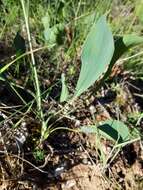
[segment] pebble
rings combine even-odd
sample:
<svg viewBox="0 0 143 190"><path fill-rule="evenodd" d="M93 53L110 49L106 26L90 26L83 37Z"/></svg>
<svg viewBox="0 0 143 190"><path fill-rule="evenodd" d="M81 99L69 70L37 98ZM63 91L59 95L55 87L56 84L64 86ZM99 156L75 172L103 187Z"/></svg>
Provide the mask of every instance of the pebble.
<svg viewBox="0 0 143 190"><path fill-rule="evenodd" d="M76 181L73 179L71 180L69 180L62 184L61 186L62 190L66 190L71 188L76 185Z"/></svg>

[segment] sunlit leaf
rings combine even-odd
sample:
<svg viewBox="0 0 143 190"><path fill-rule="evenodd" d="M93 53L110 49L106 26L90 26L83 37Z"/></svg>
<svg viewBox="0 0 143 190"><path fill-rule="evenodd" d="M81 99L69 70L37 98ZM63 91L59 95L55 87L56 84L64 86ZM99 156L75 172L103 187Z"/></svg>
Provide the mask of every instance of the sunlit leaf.
<svg viewBox="0 0 143 190"><path fill-rule="evenodd" d="M131 34L129 35L124 35L123 37L123 41L125 45L125 46L129 48L140 44L143 43L143 37L142 36L134 35L136 34Z"/></svg>
<svg viewBox="0 0 143 190"><path fill-rule="evenodd" d="M50 27L50 17L48 14L42 18L42 22L44 27L43 35L44 33L45 42L47 42L51 44L56 42L57 38L58 35L61 30L63 30L64 27L63 24L59 23L60 24L56 24Z"/></svg>
<svg viewBox="0 0 143 190"><path fill-rule="evenodd" d="M97 22L92 26L91 30L88 35L83 47L81 58L82 61L81 70L77 84L76 88L75 97L79 96L81 94L85 91L97 80L98 80L107 69L110 62L112 58L114 50L114 46L113 37L111 32L107 24L106 23L106 18L105 16L101 16Z"/></svg>
<svg viewBox="0 0 143 190"><path fill-rule="evenodd" d="M131 48L135 46L143 43L143 37L138 35L132 34L128 34L130 35L119 36L115 36L114 39L115 48L113 56L108 68L108 69L104 75L104 76L101 80L97 87L96 88L97 91L101 86L105 80L110 74L114 65L119 58Z"/></svg>
<svg viewBox="0 0 143 190"><path fill-rule="evenodd" d="M93 133L98 134L98 133L108 139L114 141L119 141L117 142L122 143L128 140L129 140L130 136L129 130L128 128L123 122L115 120L109 120L105 121L102 125L98 126L93 125L87 126L83 126L80 128L82 132L87 133Z"/></svg>
<svg viewBox="0 0 143 190"><path fill-rule="evenodd" d="M133 34L129 34L129 35L120 36L116 36L114 37L115 45L115 49L112 60L111 61L110 65L113 66L120 57L128 50L130 49L128 48L131 48L142 43L143 43L143 37L138 35Z"/></svg>
<svg viewBox="0 0 143 190"><path fill-rule="evenodd" d="M136 2L135 11L136 16L138 17L141 22L143 22L143 0L138 1Z"/></svg>

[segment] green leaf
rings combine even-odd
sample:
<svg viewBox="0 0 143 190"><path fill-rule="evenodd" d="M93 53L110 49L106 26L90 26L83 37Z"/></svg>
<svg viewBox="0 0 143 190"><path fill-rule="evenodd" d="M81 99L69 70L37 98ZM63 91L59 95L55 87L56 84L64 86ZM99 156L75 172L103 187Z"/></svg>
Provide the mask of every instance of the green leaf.
<svg viewBox="0 0 143 190"><path fill-rule="evenodd" d="M120 36L116 36L114 37L115 49L112 60L111 59L110 67L112 67L116 62L125 52L129 50L129 48L131 48L142 43L143 43L143 37L138 35L133 34L129 34L129 35Z"/></svg>
<svg viewBox="0 0 143 190"><path fill-rule="evenodd" d="M136 34L132 34L128 35L124 35L123 37L123 41L126 47L129 48L140 44L143 43L143 37L142 36L134 35Z"/></svg>
<svg viewBox="0 0 143 190"><path fill-rule="evenodd" d="M142 43L143 43L143 37L141 36L139 36L134 34L130 34L128 35L120 36L116 36L114 37L115 45L115 50L113 56L113 57L110 64L109 69L113 67L113 66L120 57L131 48Z"/></svg>
<svg viewBox="0 0 143 190"><path fill-rule="evenodd" d="M110 140L114 141L118 141L118 143L122 143L128 140L129 140L130 135L128 127L122 122L117 120L107 120L107 121L102 124L103 125L98 126L98 127L94 125L86 126L81 127L81 131L85 133L92 133L99 134Z"/></svg>
<svg viewBox="0 0 143 190"><path fill-rule="evenodd" d="M53 43L56 41L56 37L55 32L56 28L48 28L44 30L44 35L46 42Z"/></svg>
<svg viewBox="0 0 143 190"><path fill-rule="evenodd" d="M48 13L47 12L46 16L42 17L42 22L45 30L46 29L50 28L50 17Z"/></svg>
<svg viewBox="0 0 143 190"><path fill-rule="evenodd" d="M118 59L131 48L142 43L143 43L143 37L141 36L140 36L133 34L129 34L131 35L117 36L114 37L115 49L112 59L109 65L108 69L104 75L104 77L103 77L98 85L95 90L97 91L102 85L105 80L109 76L111 72L113 67Z"/></svg>
<svg viewBox="0 0 143 190"><path fill-rule="evenodd" d="M112 58L114 50L114 46L113 37L111 32L106 23L106 18L105 16L101 16L97 22L97 23L92 26L91 30L88 35L83 47L81 58L82 62L81 70L77 84L76 88L75 97L79 96L91 86L94 82L98 80L107 69L110 62Z"/></svg>
<svg viewBox="0 0 143 190"><path fill-rule="evenodd" d="M13 44L17 54L19 55L25 53L26 49L25 39L20 35L20 32L17 32L16 36L15 36Z"/></svg>
<svg viewBox="0 0 143 190"><path fill-rule="evenodd" d="M61 79L62 85L62 89L60 98L60 102L63 102L67 100L68 99L68 95L69 95L68 89L65 82L65 76L66 75L62 74Z"/></svg>
<svg viewBox="0 0 143 190"><path fill-rule="evenodd" d="M44 27L43 35L44 34L45 41L51 44L56 42L57 38L57 36L61 30L63 30L64 27L63 24L59 23L60 24L55 24L54 26L50 27L50 18L48 14L42 18L42 22Z"/></svg>
<svg viewBox="0 0 143 190"><path fill-rule="evenodd" d="M135 11L136 16L138 17L141 22L143 22L143 0L140 0L140 2L138 1L136 2Z"/></svg>
<svg viewBox="0 0 143 190"><path fill-rule="evenodd" d="M47 12L46 16L45 16L42 18L42 22L44 27L44 35L46 42L52 43L55 42L56 38L55 34L57 29L56 28L55 26L51 27L50 26L50 17L48 13Z"/></svg>

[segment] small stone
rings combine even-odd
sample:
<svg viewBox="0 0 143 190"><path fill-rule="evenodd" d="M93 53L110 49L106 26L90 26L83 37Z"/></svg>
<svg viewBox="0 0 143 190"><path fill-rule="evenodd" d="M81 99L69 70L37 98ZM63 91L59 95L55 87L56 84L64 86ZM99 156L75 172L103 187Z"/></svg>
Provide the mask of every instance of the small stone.
<svg viewBox="0 0 143 190"><path fill-rule="evenodd" d="M87 165L88 163L88 159L87 158L83 158L82 161L83 164Z"/></svg>
<svg viewBox="0 0 143 190"><path fill-rule="evenodd" d="M72 180L68 180L67 182L62 184L61 186L62 190L66 190L71 188L76 185L76 182L73 178Z"/></svg>
<svg viewBox="0 0 143 190"><path fill-rule="evenodd" d="M91 114L94 114L95 112L96 111L94 106L92 105L89 107Z"/></svg>
<svg viewBox="0 0 143 190"><path fill-rule="evenodd" d="M75 125L75 127L80 127L80 123L81 124L79 120L76 120Z"/></svg>

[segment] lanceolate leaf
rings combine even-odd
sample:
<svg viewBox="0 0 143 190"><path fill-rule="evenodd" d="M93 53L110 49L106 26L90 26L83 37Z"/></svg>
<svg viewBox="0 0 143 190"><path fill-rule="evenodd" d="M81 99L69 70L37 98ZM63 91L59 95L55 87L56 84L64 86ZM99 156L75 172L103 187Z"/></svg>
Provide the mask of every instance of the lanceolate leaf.
<svg viewBox="0 0 143 190"><path fill-rule="evenodd" d="M113 37L111 32L107 24L106 23L106 18L105 16L101 16L97 22L97 23L92 26L91 30L88 35L84 45L83 48L81 58L82 63L80 75L77 84L76 88L75 97L79 96L92 85L97 80L98 80L107 69L112 58L114 50L114 46Z"/></svg>
<svg viewBox="0 0 143 190"><path fill-rule="evenodd" d="M104 76L96 88L97 91L108 76L109 76L112 70L112 68L118 59L131 48L142 43L143 43L143 37L141 36L130 34L129 35L119 36L115 36L114 38L115 50L111 61L109 65L108 69L105 74Z"/></svg>
<svg viewBox="0 0 143 190"><path fill-rule="evenodd" d="M129 141L130 134L128 128L123 122L115 120L108 120L101 125L97 127L98 126L93 125L89 126L85 126L81 127L81 131L85 133L92 133L99 134L110 140L114 141L118 141L118 143L122 143L127 141L128 139Z"/></svg>

